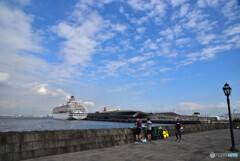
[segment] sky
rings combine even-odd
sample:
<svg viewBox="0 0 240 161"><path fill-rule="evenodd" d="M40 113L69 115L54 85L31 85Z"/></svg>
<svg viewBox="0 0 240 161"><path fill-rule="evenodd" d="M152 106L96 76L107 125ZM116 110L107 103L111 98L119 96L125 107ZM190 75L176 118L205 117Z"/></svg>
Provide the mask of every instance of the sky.
<svg viewBox="0 0 240 161"><path fill-rule="evenodd" d="M77 101L85 105L89 112L102 111L104 107L108 109L137 110L148 112L175 112L182 114L190 115L194 112L199 112L203 115L221 115L227 113L226 97L221 89L227 81L233 90L230 97L232 111L240 114L240 0L67 0L0 0L0 115L42 115L51 114L52 108L66 102L70 95L74 95Z"/></svg>

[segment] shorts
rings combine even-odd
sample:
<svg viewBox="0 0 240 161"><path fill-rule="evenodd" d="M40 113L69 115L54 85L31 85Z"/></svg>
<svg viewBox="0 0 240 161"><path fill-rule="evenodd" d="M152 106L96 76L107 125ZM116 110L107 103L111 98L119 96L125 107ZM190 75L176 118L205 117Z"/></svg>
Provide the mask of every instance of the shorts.
<svg viewBox="0 0 240 161"><path fill-rule="evenodd" d="M137 134L135 135L140 135L141 133L141 129L139 128L137 128L135 133Z"/></svg>
<svg viewBox="0 0 240 161"><path fill-rule="evenodd" d="M147 128L147 134L151 134L152 132L152 130L148 130Z"/></svg>

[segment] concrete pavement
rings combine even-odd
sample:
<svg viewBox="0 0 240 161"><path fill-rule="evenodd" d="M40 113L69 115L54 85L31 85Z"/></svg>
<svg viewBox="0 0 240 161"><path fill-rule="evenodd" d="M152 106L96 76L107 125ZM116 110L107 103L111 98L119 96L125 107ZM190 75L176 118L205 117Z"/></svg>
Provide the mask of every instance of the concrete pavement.
<svg viewBox="0 0 240 161"><path fill-rule="evenodd" d="M161 160L166 161L189 161L202 160L206 161L231 160L240 160L240 153L234 154L235 156L238 155L238 157L226 157L227 153L231 153L229 150L231 146L230 129L226 129L224 130L218 130L182 135L182 142L176 142L174 136L167 139L161 140L157 140L145 143L141 143L135 144L135 143L118 146L90 150L72 153L63 154L31 159L27 161L119 161L157 161ZM240 130L234 130L236 148L240 149ZM216 156L213 158L209 157L211 152L211 156Z"/></svg>

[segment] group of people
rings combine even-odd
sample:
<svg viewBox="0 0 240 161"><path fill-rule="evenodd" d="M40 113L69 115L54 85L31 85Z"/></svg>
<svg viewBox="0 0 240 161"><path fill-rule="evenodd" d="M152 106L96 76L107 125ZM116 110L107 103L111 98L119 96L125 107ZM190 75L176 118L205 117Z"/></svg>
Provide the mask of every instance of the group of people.
<svg viewBox="0 0 240 161"><path fill-rule="evenodd" d="M135 124L137 128L136 129L136 133L135 131L136 137L136 143L142 142L141 141L141 136L142 124L142 120L139 118L138 117ZM175 127L176 141L180 141L181 139L181 133L182 125L180 121L179 120L178 118L175 125ZM147 123L145 125L147 128L147 141L150 141L151 140L152 128L152 123L149 117L147 120Z"/></svg>
<svg viewBox="0 0 240 161"><path fill-rule="evenodd" d="M142 120L139 118L138 117L135 124L137 128L136 129L136 143L141 142L141 136L142 124ZM152 127L152 123L150 119L149 117L147 120L147 124L144 125L147 126L147 140L150 141L151 139Z"/></svg>

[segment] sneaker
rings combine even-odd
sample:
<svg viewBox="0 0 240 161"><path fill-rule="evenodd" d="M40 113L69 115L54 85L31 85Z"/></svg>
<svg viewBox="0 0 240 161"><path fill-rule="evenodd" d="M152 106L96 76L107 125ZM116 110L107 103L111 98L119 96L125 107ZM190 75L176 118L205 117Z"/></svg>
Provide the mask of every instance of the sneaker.
<svg viewBox="0 0 240 161"><path fill-rule="evenodd" d="M179 139L176 139L177 142Z"/></svg>
<svg viewBox="0 0 240 161"><path fill-rule="evenodd" d="M133 143L137 144L139 142L137 141Z"/></svg>

